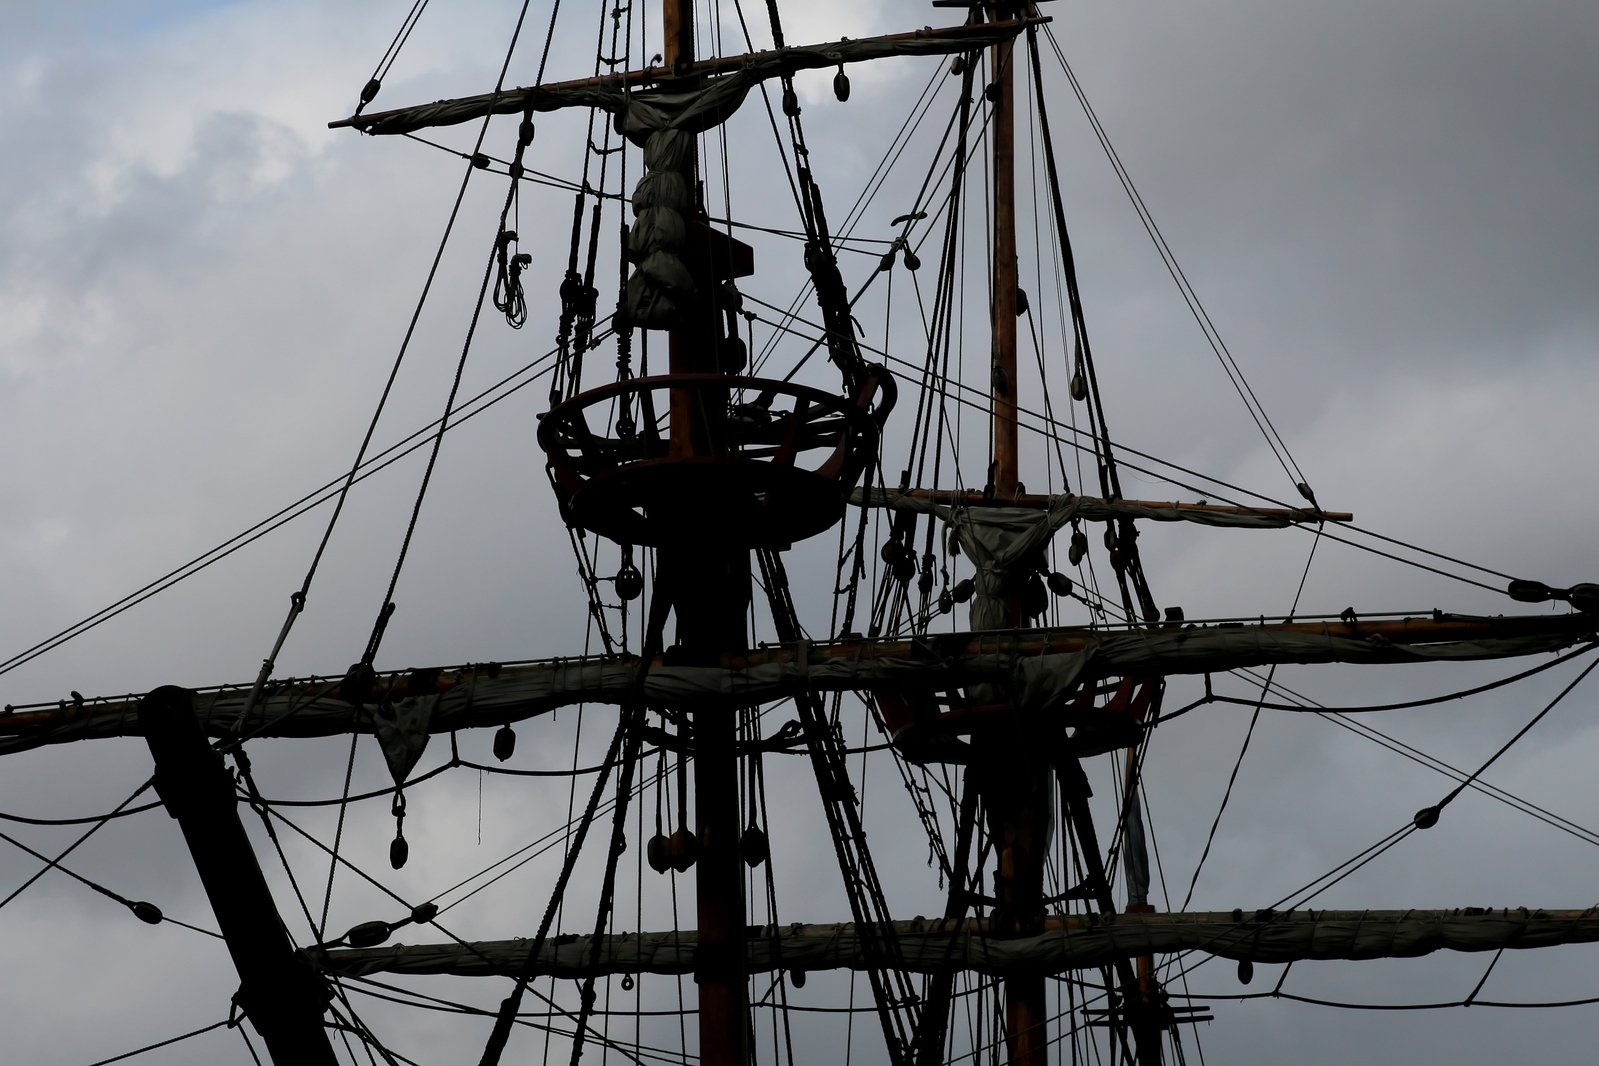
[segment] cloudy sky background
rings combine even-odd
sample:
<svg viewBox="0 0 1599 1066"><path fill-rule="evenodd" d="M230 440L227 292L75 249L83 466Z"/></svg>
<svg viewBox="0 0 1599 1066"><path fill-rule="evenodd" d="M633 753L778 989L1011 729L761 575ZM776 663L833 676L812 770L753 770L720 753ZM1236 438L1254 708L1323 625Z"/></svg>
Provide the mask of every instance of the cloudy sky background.
<svg viewBox="0 0 1599 1066"><path fill-rule="evenodd" d="M1361 525L1502 571L1562 584L1591 578L1599 283L1599 137L1593 126L1599 15L1582 3L1257 4L1052 4L1056 34L1147 203L1324 506L1355 511ZM0 438L9 457L0 480L0 654L19 652L236 533L337 474L356 448L438 240L463 167L446 152L324 129L348 110L406 9L400 4L22 4L0 12L0 376ZM537 385L447 440L379 667L582 653L581 602L532 436L544 389ZM1280 499L1292 493L1206 349L1074 105L1062 92L1051 103L1089 319L1113 432L1129 444ZM0 911L8 1055L17 1062L87 1063L221 1019L235 982L218 943L180 929L154 928L54 873ZM1263 906L1372 843L1449 789L1449 781L1315 718L1263 715L1192 906ZM325 520L312 516L0 680L8 704L249 678L269 647ZM1565 1059L1585 1048L1595 1009L1361 1014L1267 1002L1227 1006L1197 1038L1211 1062ZM1595 848L1469 793L1442 820L1316 903L1332 907L1592 904ZM351 855L411 900L423 898L556 823L566 788L459 771L413 794L411 867L390 877L384 858L391 826L381 801L364 805L346 830ZM357 491L279 673L339 672L365 645L421 469L412 460ZM1288 611L1310 536L1154 529L1143 544L1155 596L1195 617ZM1150 813L1174 892L1186 886L1242 737L1247 710L1211 707L1162 729L1149 756ZM436 415L455 362L504 184L476 180L378 441L396 440ZM852 102L833 103L823 73L803 85L808 138L836 221L933 69L905 62L854 74ZM375 107L489 89L514 15L509 5L439 1L424 18ZM137 740L12 756L0 787L0 811L60 818L107 811L147 778L149 756ZM81 851L76 869L201 927L213 924L174 826L157 811L110 826ZM1500 786L1585 825L1594 817L1592 689L1582 687L1486 776ZM1305 587L1304 609L1510 611L1507 599L1341 547L1323 544ZM1572 676L1570 668L1485 698L1380 717L1376 725L1454 764L1474 768ZM1488 960L1456 957L1366 966L1298 965L1283 988L1333 999L1402 1003L1463 998ZM554 328L539 312L560 275L570 198L527 199L521 227L550 241L529 281L534 320L518 334L486 315L466 378L468 394L544 352ZM1327 704L1413 698L1512 672L1509 668L1280 671L1278 679ZM1506 955L1482 997L1530 1001L1599 995L1592 948ZM792 847L793 921L841 918L824 848L798 802L773 817ZM283 743L256 755L264 791L307 798L339 793L347 747ZM941 19L921 4L821 4L791 16L791 42L888 31ZM906 915L938 907L923 853L883 799L873 843ZM792 226L771 186L763 118L745 109L734 148L734 209ZM464 936L531 931L555 866L547 858L483 907L458 911ZM454 1035L430 1016L393 1018L383 1032L420 1061L445 1061ZM552 78L588 73L593 12L571 6L559 28ZM517 766L550 768L570 759L571 715L545 732L524 726ZM794 290L796 250L774 243L747 290L782 304ZM149 1057L175 1063L245 1060L237 1035L216 1033ZM571 176L570 122L541 118L535 165ZM342 880L329 925L399 914ZM534 10L510 80L532 81L548 10ZM870 207L859 234L886 237L905 193ZM35 848L58 852L78 831L6 826ZM1228 964L1195 973L1195 991L1237 992ZM0 863L6 893L37 869L13 848ZM354 787L382 787L382 763L363 744ZM1168 498L1170 485L1128 474L1128 494ZM298 850L291 857L318 887L325 861ZM515 122L493 126L489 149L506 154ZM805 776L786 767L781 795L800 797ZM818 586L815 552L790 564ZM488 737L470 737L462 755L486 760ZM890 333L895 353L915 359L915 343ZM852 285L872 261L847 259ZM880 344L884 318L861 317ZM304 821L331 838L332 817Z"/></svg>

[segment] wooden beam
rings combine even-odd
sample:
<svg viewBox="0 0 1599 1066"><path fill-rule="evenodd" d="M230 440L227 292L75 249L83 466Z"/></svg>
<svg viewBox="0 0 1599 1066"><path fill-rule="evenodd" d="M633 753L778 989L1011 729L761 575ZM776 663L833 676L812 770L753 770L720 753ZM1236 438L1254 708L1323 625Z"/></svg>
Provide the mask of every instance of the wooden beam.
<svg viewBox="0 0 1599 1066"><path fill-rule="evenodd" d="M1225 623L1122 630L1070 627L930 635L913 641L849 639L818 643L773 645L722 655L706 666L678 669L657 659L644 675L645 698L664 705L691 698L678 689L679 679L723 670L723 698L751 704L782 698L800 690L840 691L890 682L938 691L1011 674L1019 663L1045 656L1093 652L1083 669L1086 680L1123 674L1198 674L1275 663L1351 662L1390 663L1502 658L1550 651L1595 639L1596 618L1572 613L1486 618L1440 614L1428 617L1276 623ZM505 665L481 664L381 675L366 697L371 703L432 695L442 696L428 726L432 732L503 725L581 702L619 703L637 696L638 660L593 656ZM0 717L0 752L74 740L143 735L138 697L112 697L15 708ZM309 737L373 731L372 714L351 707L341 694L339 676L276 682L242 725L247 735ZM248 683L202 691L196 703L203 729L212 737L231 734L250 687ZM872 672L880 663L894 680L876 682ZM1493 645L1494 641L1531 641L1527 646Z"/></svg>
<svg viewBox="0 0 1599 1066"><path fill-rule="evenodd" d="M445 125L493 114L520 114L529 109L549 111L564 105L561 96L596 89L638 88L681 78L732 73L757 60L784 54L794 56L795 69L832 67L840 60L818 58L833 42L827 43L680 63L663 56L663 65L619 73L517 88L438 101L433 103L358 114L328 122L329 128L354 128L373 133L407 132L430 125ZM863 39L851 43L874 43L889 48L907 42L941 43L949 46L938 51L952 53L980 46L997 30L1015 36L1030 26L1051 22L1046 16L996 23L918 30ZM412 125L412 117L448 109L450 118L443 122L425 121ZM864 61L883 57L876 54L843 58L843 62Z"/></svg>
<svg viewBox="0 0 1599 1066"><path fill-rule="evenodd" d="M1477 952L1599 942L1599 909L1472 908L1432 910L1304 911L1285 912L1242 910L1208 912L1053 915L1037 935L1023 938L994 938L983 918L948 922L923 919L891 923L908 971L926 974L969 971L994 977L1015 973L1063 973L1151 954L1195 950L1226 958L1277 964L1303 960L1358 960L1421 956L1442 950ZM694 930L612 934L604 938L596 959L589 935L553 936L542 948L533 972L562 979L625 974L692 974L700 945ZM330 950L318 960L326 973L348 976L388 973L499 976L517 973L528 955L528 939L473 943L447 943ZM863 970L875 964L853 923L751 927L744 942L750 972Z"/></svg>
<svg viewBox="0 0 1599 1066"><path fill-rule="evenodd" d="M139 702L138 719L155 762L155 788L184 835L242 984L235 999L261 1036L277 1066L335 1066L336 1060L321 1019L332 992L290 942L238 814L233 782L220 757L208 743L193 710L193 692L168 685L154 690Z"/></svg>
<svg viewBox="0 0 1599 1066"><path fill-rule="evenodd" d="M1106 501L1097 497L1079 496L1075 499L1089 506L1124 505L1131 508L1174 511L1181 515L1206 515L1279 518L1294 523L1325 521L1344 523L1353 522L1352 512L1321 511L1313 508L1256 507L1198 502L1131 500ZM888 493L946 505L1006 507L1046 510L1058 500L1058 495L1018 493L1005 497L998 494L992 499L979 490L910 489L903 492ZM887 506L886 494L879 493L866 500L868 506Z"/></svg>

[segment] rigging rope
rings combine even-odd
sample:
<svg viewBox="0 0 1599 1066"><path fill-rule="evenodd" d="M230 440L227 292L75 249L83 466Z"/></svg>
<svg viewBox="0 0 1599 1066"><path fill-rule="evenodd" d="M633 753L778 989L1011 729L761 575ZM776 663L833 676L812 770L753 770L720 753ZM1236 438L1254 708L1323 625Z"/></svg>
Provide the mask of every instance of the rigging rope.
<svg viewBox="0 0 1599 1066"><path fill-rule="evenodd" d="M111 812L99 819L70 845L53 859L48 861L44 867L35 873L20 886L0 901L0 909L13 901L52 868L56 868L63 860L113 819L119 813L154 784L153 776L137 788L120 804Z"/></svg>
<svg viewBox="0 0 1599 1066"><path fill-rule="evenodd" d="M1437 822L1440 812L1532 729L1599 665L1599 659L1594 659L1580 673L1481 765L1434 805L1417 812L1415 825L1419 828L1429 828Z"/></svg>
<svg viewBox="0 0 1599 1066"><path fill-rule="evenodd" d="M122 905L142 921L154 925L164 921L220 939L220 933L200 928L167 916L155 905L147 902L130 900L111 889L90 879L63 865L60 858L52 859L7 834L0 832L0 838L45 864L45 871L53 868L81 883L92 890Z"/></svg>
<svg viewBox="0 0 1599 1066"><path fill-rule="evenodd" d="M1215 816L1209 830L1199 859L1194 870L1180 910L1186 910L1193 897L1198 878L1213 845L1220 823L1229 801L1243 760L1258 722L1264 701L1271 689L1278 664L1272 663L1261 686L1260 699L1256 704ZM1317 548L1322 541L1319 535L1313 542L1286 620L1292 621L1297 611Z"/></svg>
<svg viewBox="0 0 1599 1066"><path fill-rule="evenodd" d="M1051 28L1046 25L1045 34L1100 144L1168 271L1210 346L1278 462L1301 494L1314 505L1315 500L1303 473L1253 391L1182 270L1093 109Z"/></svg>
<svg viewBox="0 0 1599 1066"><path fill-rule="evenodd" d="M88 1066L103 1066L122 1061L208 1033L217 1029L234 1025L231 1019L224 1020L160 1041L138 1048L132 1051L96 1061Z"/></svg>
<svg viewBox="0 0 1599 1066"><path fill-rule="evenodd" d="M338 490L347 477L342 474L180 566L169 571L92 614L0 662L1 676L89 631L205 569L325 503L340 497ZM484 389L460 405L452 429L491 408L552 371L550 367L538 368L555 357L553 350ZM359 484L421 448L438 423L436 419L360 463L353 484ZM532 375L521 382L516 381L525 375Z"/></svg>
<svg viewBox="0 0 1599 1066"><path fill-rule="evenodd" d="M1116 447L1123 453L1165 466L1184 475L1209 481L1212 485L1274 507L1292 509L1295 505L1200 472L1118 442ZM1506 592L1503 588L1447 571L1341 536L1329 530L1319 530L1316 535L1392 561L1499 594ZM1395 538L1376 533L1350 523L1339 523L1339 527L1435 558L1497 576L1505 576L1499 572ZM1155 469L1123 461L1119 461L1120 466L1180 488L1236 506L1249 506L1239 500L1218 495ZM1087 435L1075 427L1047 418L1038 411L1018 405L1018 415L1037 420L1043 427L1021 422L1022 427L1055 440L1055 431L1065 431L1075 435ZM986 396L970 385L952 378L945 378L958 404L986 412ZM864 350L883 358L885 362L919 371L920 366L863 343ZM759 319L777 329L797 333L793 328L769 319ZM1079 451L1088 450L1086 446L1069 439L1063 442ZM960 393L974 393L984 398L980 400L964 398ZM816 324L796 318L799 323L816 330ZM777 309L753 297L746 297L754 302Z"/></svg>
<svg viewBox="0 0 1599 1066"><path fill-rule="evenodd" d="M621 718L604 761L604 767L596 780L585 811L567 848L566 858L536 935L531 942L528 954L511 993L502 1003L480 1062L481 1066L496 1066L504 1050L518 1009L531 979L538 954L548 936L585 839L595 817L611 772L627 745L626 756L637 755L636 740L629 734L636 732L643 712L643 703L631 704L632 713ZM651 657L660 650L669 602L663 589L657 588L651 602L651 615L637 679L641 686ZM632 762L630 757L623 774L630 775ZM621 817L616 820L617 833L621 831Z"/></svg>

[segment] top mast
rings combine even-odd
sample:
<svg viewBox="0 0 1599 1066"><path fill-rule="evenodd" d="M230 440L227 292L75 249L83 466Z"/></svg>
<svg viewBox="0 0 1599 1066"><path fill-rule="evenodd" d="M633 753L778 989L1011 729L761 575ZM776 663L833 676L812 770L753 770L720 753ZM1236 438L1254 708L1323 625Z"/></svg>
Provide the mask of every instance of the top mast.
<svg viewBox="0 0 1599 1066"><path fill-rule="evenodd" d="M1015 222L1015 199L1013 38L996 43L991 50L993 70L989 88L994 188L992 369L993 431L993 469L991 478L997 499L1007 501L1019 491L1018 429L1016 407L1017 339L1016 331L1018 275ZM1019 17L1019 3L1001 2L993 12L996 21Z"/></svg>

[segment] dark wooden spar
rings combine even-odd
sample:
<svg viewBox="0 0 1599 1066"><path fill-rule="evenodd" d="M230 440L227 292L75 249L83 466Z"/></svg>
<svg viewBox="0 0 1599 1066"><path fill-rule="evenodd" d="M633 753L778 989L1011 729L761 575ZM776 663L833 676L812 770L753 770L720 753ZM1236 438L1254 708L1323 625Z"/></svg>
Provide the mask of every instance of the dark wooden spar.
<svg viewBox="0 0 1599 1066"><path fill-rule="evenodd" d="M929 975L966 972L1002 977L1024 974L1063 974L1147 955L1192 951L1233 960L1281 964L1305 960L1360 960L1419 957L1438 951L1476 952L1531 949L1599 941L1599 907L1576 910L1467 907L1437 910L1320 910L1054 915L1043 920L1031 936L1011 937L979 918L945 922L927 919L895 922L894 932L908 970ZM544 946L534 967L537 974L574 979L594 974L695 973L700 946L692 931L619 933L605 938L597 954L589 936L568 936ZM526 960L530 942L523 939L468 944L441 943L330 950L312 957L328 974L361 975L383 973L514 976ZM794 925L749 928L744 945L750 972L864 970L871 964L854 924Z"/></svg>
<svg viewBox="0 0 1599 1066"><path fill-rule="evenodd" d="M748 704L778 700L803 691L920 690L932 696L999 678L1058 656L1082 660L1073 679L1091 683L1133 672L1197 675L1281 663L1413 664L1507 658L1550 652L1595 640L1599 625L1591 614L1571 613L1489 618L1447 615L1286 623L1224 623L1126 631L1073 627L932 635L917 639L849 639L763 646L745 651L724 651L707 664L677 665L657 656L641 674L635 656L567 658L512 664L472 664L404 670L380 675L365 692L363 705L351 706L344 675L282 680L247 710L249 682L197 690L195 712L209 736L314 737L373 732L378 705L437 696L424 727L435 733L522 721L582 702L620 704L642 692L650 703L671 707L706 696ZM142 735L138 696L114 696L14 707L0 717L0 754L54 743ZM1064 725L1071 709L1062 701L1046 704Z"/></svg>

